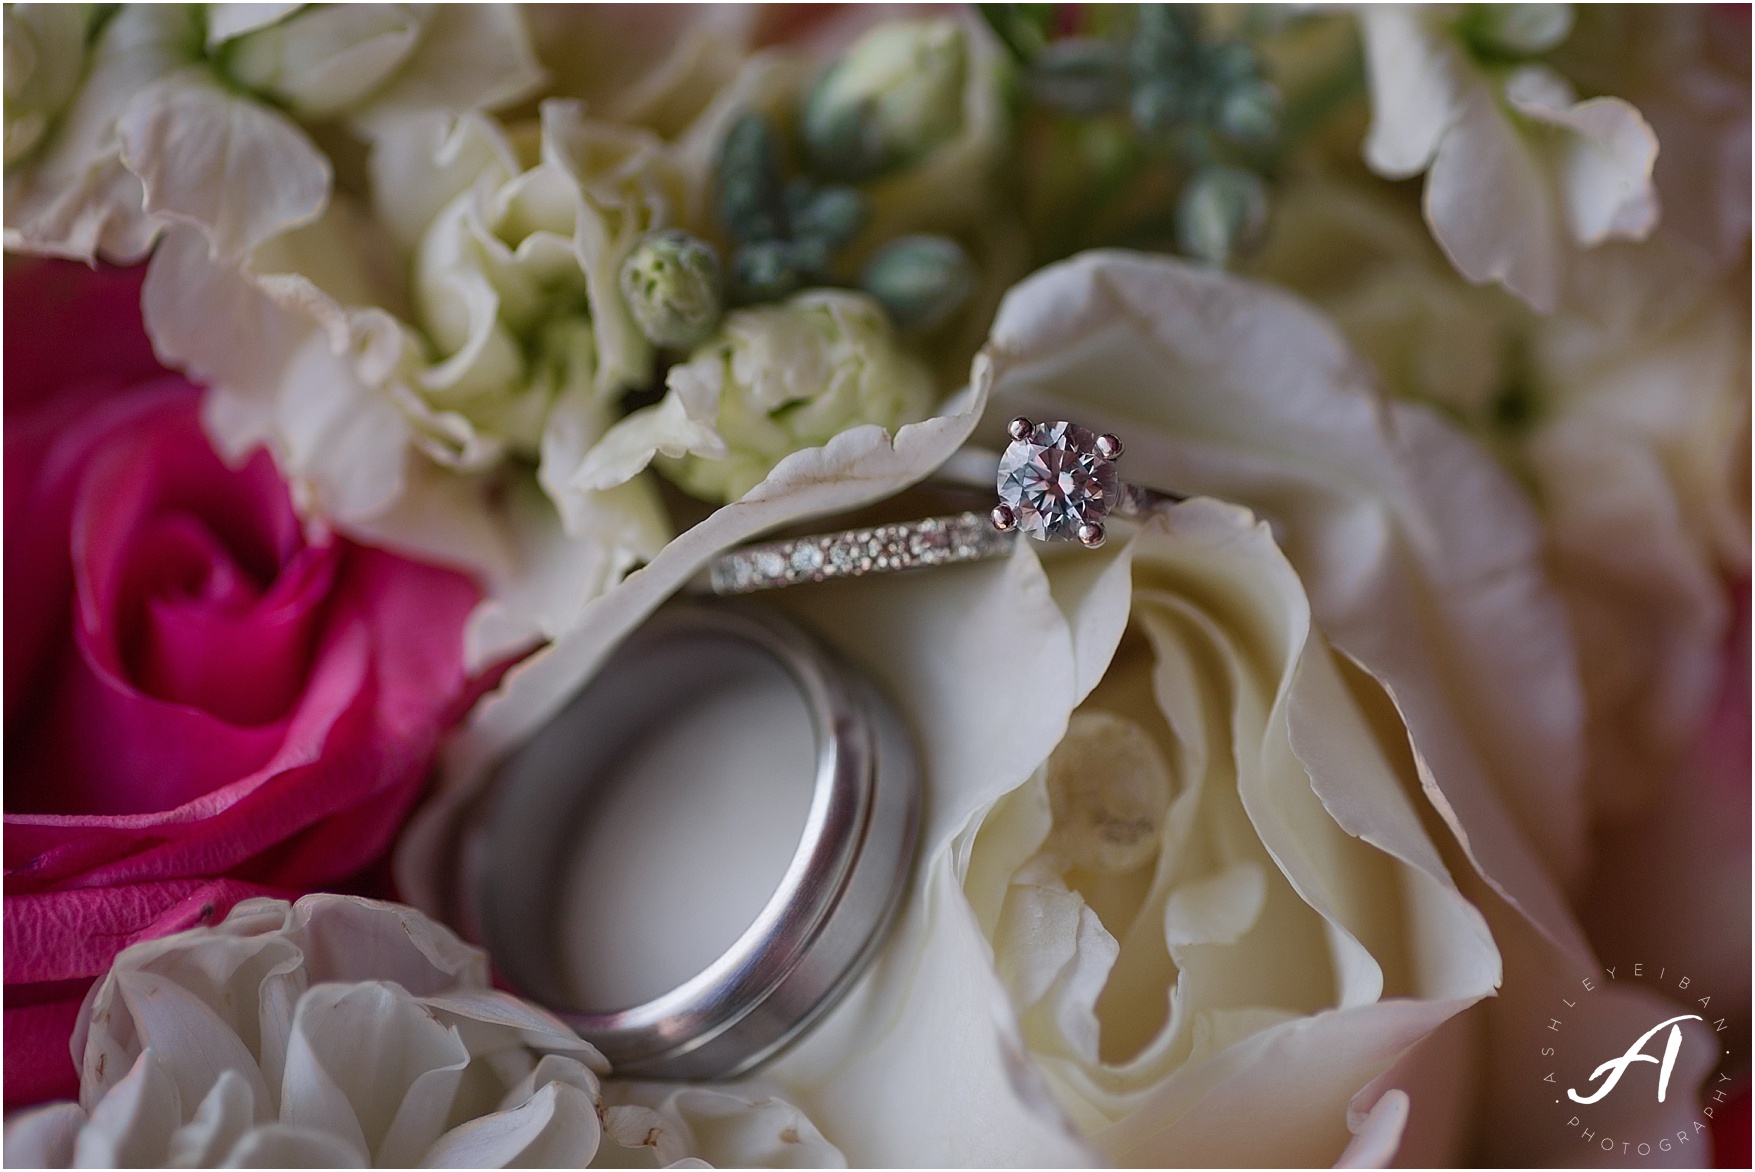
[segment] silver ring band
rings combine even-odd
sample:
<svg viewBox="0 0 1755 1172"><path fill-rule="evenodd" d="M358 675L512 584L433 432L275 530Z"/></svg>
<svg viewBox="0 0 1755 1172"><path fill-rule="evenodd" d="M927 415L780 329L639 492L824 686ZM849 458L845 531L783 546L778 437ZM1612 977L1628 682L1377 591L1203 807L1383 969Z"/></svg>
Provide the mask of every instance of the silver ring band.
<svg viewBox="0 0 1755 1172"><path fill-rule="evenodd" d="M621 647L570 705L501 768L459 843L467 874L454 920L486 945L500 973L518 991L548 1006L603 1052L618 1075L689 1080L734 1077L770 1059L833 1005L864 969L894 918L909 876L920 823L920 784L911 734L874 683L789 620L739 604L682 604L663 610ZM801 839L775 893L729 949L689 981L638 1006L608 1007L571 1005L560 975L554 890L596 780L646 731L710 688L735 687L754 656L780 664L810 710L817 745L814 790Z"/></svg>

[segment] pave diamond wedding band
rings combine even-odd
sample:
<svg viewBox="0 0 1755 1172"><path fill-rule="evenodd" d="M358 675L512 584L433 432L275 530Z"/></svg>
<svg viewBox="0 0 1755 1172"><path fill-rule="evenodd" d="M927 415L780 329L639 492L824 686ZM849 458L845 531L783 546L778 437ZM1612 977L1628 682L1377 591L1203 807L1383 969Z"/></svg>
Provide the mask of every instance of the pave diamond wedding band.
<svg viewBox="0 0 1755 1172"><path fill-rule="evenodd" d="M707 583L713 594L732 595L810 582L981 560L1010 553L1019 532L1044 541L1076 541L1091 549L1103 544L1108 517L1138 518L1179 497L1119 481L1115 465L1124 447L1115 435L1099 435L1070 422L1034 423L1019 416L1007 425L1012 441L999 460L996 486L1000 502L987 514L972 512L753 544L723 553L708 564Z"/></svg>

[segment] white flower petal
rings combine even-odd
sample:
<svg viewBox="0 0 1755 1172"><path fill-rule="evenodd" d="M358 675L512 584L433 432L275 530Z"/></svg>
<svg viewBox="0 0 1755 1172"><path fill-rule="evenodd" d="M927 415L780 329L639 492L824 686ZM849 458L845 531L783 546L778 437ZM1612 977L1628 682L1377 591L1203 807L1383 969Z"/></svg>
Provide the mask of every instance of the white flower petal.
<svg viewBox="0 0 1755 1172"><path fill-rule="evenodd" d="M258 1119L251 1084L241 1069L228 1068L221 1070L211 1089L201 1101L193 1117L170 1138L167 1161L172 1166L196 1168L217 1166Z"/></svg>
<svg viewBox="0 0 1755 1172"><path fill-rule="evenodd" d="M176 1083L181 1103L201 1104L224 1072L231 1069L244 1079L252 1103L250 1119L265 1119L273 1115L271 1099L254 1057L234 1029L196 996L168 977L146 969L131 969L115 972L114 980L122 1001L132 1015L140 1046L157 1053L157 1069Z"/></svg>
<svg viewBox="0 0 1755 1172"><path fill-rule="evenodd" d="M124 162L143 184L148 214L200 226L215 257L235 261L280 231L314 221L327 203L333 174L328 160L295 124L255 100L228 91L200 71L190 70L168 77L139 92L130 102L117 123Z"/></svg>
<svg viewBox="0 0 1755 1172"><path fill-rule="evenodd" d="M797 1107L765 1091L759 1082L723 1086L681 1087L657 1083L613 1082L606 1087L607 1117L614 1122L612 1136L620 1145L649 1147L664 1166L767 1168L846 1168L846 1158Z"/></svg>
<svg viewBox="0 0 1755 1172"><path fill-rule="evenodd" d="M281 1121L336 1136L362 1154L390 1165L410 1165L440 1135L469 1053L454 1030L440 1023L400 986L381 982L315 985L300 998L295 1014L281 1094Z"/></svg>
<svg viewBox="0 0 1755 1172"><path fill-rule="evenodd" d="M412 429L391 398L374 392L355 363L350 327L339 306L306 278L289 275L254 281L235 266L213 260L197 231L182 227L169 233L154 257L143 292L143 314L158 353L212 388L204 403L204 421L221 451L236 458L259 443L269 443L295 491L310 492L327 516L343 521L383 512L401 489Z"/></svg>
<svg viewBox="0 0 1755 1172"><path fill-rule="evenodd" d="M1447 43L1445 35L1432 27L1432 14L1416 6L1367 5L1358 12L1372 97L1372 121L1365 145L1365 158L1374 171L1389 178L1405 178L1422 172L1432 161L1441 139L1454 121L1462 83L1456 49Z"/></svg>
<svg viewBox="0 0 1755 1172"><path fill-rule="evenodd" d="M685 366L674 366L669 375L671 388L659 403L635 411L610 426L582 460L571 482L583 488L603 490L625 483L645 469L657 454L678 458L691 454L718 461L727 457L728 449L715 427L719 403L717 394L688 397L676 388L679 379L703 382ZM701 404L702 414L691 413L691 401Z"/></svg>
<svg viewBox="0 0 1755 1172"><path fill-rule="evenodd" d="M1340 1168L1381 1168L1390 1166L1397 1153L1410 1111L1409 1096L1403 1091L1393 1088L1382 1095L1359 1126L1353 1129L1354 1137L1334 1166Z"/></svg>
<svg viewBox="0 0 1755 1172"><path fill-rule="evenodd" d="M225 48L228 75L253 93L277 102L305 119L323 119L342 114L369 97L402 64L421 39L425 13L399 5L365 4L308 8L289 19L254 30L231 41Z"/></svg>
<svg viewBox="0 0 1755 1172"><path fill-rule="evenodd" d="M1554 309L1564 278L1568 240L1540 143L1521 133L1484 82L1475 82L1463 91L1451 130L1443 137L1429 171L1424 194L1425 215L1436 240L1460 273L1477 285L1497 280L1542 313Z"/></svg>
<svg viewBox="0 0 1755 1172"><path fill-rule="evenodd" d="M436 111L396 120L375 138L368 160L374 213L402 250L411 254L441 209L479 182L504 183L521 170L503 131L493 119L468 113L452 118Z"/></svg>
<svg viewBox="0 0 1755 1172"><path fill-rule="evenodd" d="M126 5L107 22L93 49L86 76L51 136L24 165L8 169L5 188L5 244L9 250L43 253L88 261L95 256L123 265L146 257L160 226L145 213L141 181L121 163L117 124L140 91L190 63L190 42L197 36L192 9L181 5Z"/></svg>
<svg viewBox="0 0 1755 1172"><path fill-rule="evenodd" d="M175 1080L163 1070L152 1050L143 1050L126 1076L91 1110L88 1124L80 1132L75 1143L73 1167L139 1167L157 1162L184 1118Z"/></svg>
<svg viewBox="0 0 1755 1172"><path fill-rule="evenodd" d="M1658 153L1658 139L1637 109L1619 98L1595 98L1582 102L1556 102L1555 95L1529 82L1533 71L1525 70L1513 75L1506 83L1506 99L1513 110L1536 123L1555 128L1557 141L1551 145L1559 192L1563 199L1572 239L1582 247L1592 247L1610 239L1642 240L1657 226L1659 210L1652 172Z"/></svg>
<svg viewBox="0 0 1755 1172"><path fill-rule="evenodd" d="M6 1120L4 1136L4 1162L7 1167L72 1167L75 1143L80 1129L86 1122L85 1113L75 1102L51 1104L16 1113Z"/></svg>
<svg viewBox="0 0 1755 1172"><path fill-rule="evenodd" d="M574 1061L601 1076L610 1072L608 1063L592 1044L580 1038L574 1030L554 1016L509 994L489 989L466 989L426 996L420 1002L455 1030L473 1055L520 1045L546 1055L568 1055Z"/></svg>
<svg viewBox="0 0 1755 1172"><path fill-rule="evenodd" d="M495 109L528 95L544 78L531 47L521 11L512 5L463 3L435 6L426 19L418 46L395 77L352 120L371 137L398 119L435 110L459 112L476 109Z"/></svg>
<svg viewBox="0 0 1755 1172"><path fill-rule="evenodd" d="M596 1103L578 1087L551 1081L515 1108L475 1118L445 1133L420 1159L419 1167L586 1167L597 1152L601 1135Z"/></svg>
<svg viewBox="0 0 1755 1172"><path fill-rule="evenodd" d="M340 1140L323 1132L282 1124L269 1124L252 1130L241 1139L221 1167L238 1168L366 1167L370 1164L354 1149Z"/></svg>
<svg viewBox="0 0 1755 1172"><path fill-rule="evenodd" d="M206 48L211 52L229 40L272 25L303 6L298 3L259 2L255 3L213 3L205 6L206 33Z"/></svg>

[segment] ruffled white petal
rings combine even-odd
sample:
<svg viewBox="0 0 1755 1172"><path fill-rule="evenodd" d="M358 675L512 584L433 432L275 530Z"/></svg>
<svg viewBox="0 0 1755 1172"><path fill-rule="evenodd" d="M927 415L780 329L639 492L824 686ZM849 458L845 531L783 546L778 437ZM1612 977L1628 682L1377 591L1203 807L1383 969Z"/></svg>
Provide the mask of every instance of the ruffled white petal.
<svg viewBox="0 0 1755 1172"><path fill-rule="evenodd" d="M1372 98L1372 121L1365 144L1365 156L1374 171L1392 178L1405 178L1422 172L1432 162L1441 140L1456 119L1464 78L1464 67L1455 48L1428 21L1427 14L1409 5L1366 5L1358 13Z"/></svg>
<svg viewBox="0 0 1755 1172"><path fill-rule="evenodd" d="M332 172L327 157L287 118L252 99L227 90L202 71L190 70L167 77L135 94L116 123L124 165L142 181L146 214L200 227L215 257L232 264L281 231L314 221L328 201Z"/></svg>

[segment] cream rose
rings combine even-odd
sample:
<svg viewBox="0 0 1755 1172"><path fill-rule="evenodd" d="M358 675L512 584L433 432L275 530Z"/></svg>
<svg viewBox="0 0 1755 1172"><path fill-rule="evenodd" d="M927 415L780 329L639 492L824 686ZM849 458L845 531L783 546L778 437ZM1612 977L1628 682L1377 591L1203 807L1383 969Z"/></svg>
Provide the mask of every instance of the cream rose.
<svg viewBox="0 0 1755 1172"><path fill-rule="evenodd" d="M418 900L432 899L445 824L491 763L554 711L615 643L715 552L758 531L853 506L922 476L970 432L994 444L1010 414L1076 419L1126 435L1123 474L1151 485L1245 502L1267 523L1272 539L1236 510L1205 502L1179 509L1132 545L1041 560L1027 547L1009 562L779 593L772 597L880 675L905 708L924 751L928 796L919 877L886 950L844 1003L768 1072L857 1163L1080 1163L1108 1155L1200 1160L1335 1159L1358 1124L1351 1159L1386 1159L1399 1128L1415 1159L1456 1160L1461 1111L1477 1081L1491 1088L1523 1061L1514 1037L1593 960L1550 871L1582 863L1581 698L1564 612L1544 569L1537 517L1492 460L1427 408L1379 400L1365 368L1317 313L1281 292L1162 259L1098 252L1046 270L1013 291L974 370L970 395L891 439L867 427L787 458L744 499L717 511L595 604L582 630L518 668L478 710L452 759L443 794L418 817L398 857L399 882ZM1127 917L1055 861L1047 775L1035 780L1086 697L1109 695L1164 759L1171 804L1117 821L1159 833L1146 892L1154 914ZM1249 755L1249 767L1300 783L1247 799L1235 721L1208 734L1220 764L1194 771L1180 744L1194 712L1231 712L1223 657L1198 660L1207 674L1181 690L1124 688L1125 675L1249 629L1284 635L1245 728L1298 747L1305 693L1325 671L1346 683L1320 727L1369 726L1371 737ZM1258 923L1266 946L1310 962L1296 990L1245 999L1262 1013L1169 1019L1174 955L1247 946ZM1285 933L1269 915L1269 891L1288 892L1294 921L1359 924L1277 844L1322 841L1436 893L1390 912L1374 882L1354 909L1373 929ZM1353 800L1324 803L1328 769L1394 779L1367 806L1417 817L1424 848L1362 829ZM1557 1153L1567 1136L1543 1134L1536 1102L1501 1095L1502 1142ZM1494 943L1506 969L1502 993L1467 1013L1487 1016L1505 1048L1475 1049L1476 1022L1419 1036L1492 985ZM1211 815L1260 871L1260 912L1247 866L1230 874L1197 848ZM1016 887L1064 918L1033 937L997 916ZM1222 1118L1260 1118L1268 1089L1307 1125L1253 1127L1247 1155ZM1617 992L1592 1030L1606 1045L1653 1006ZM1311 1065L1277 1066L1339 1021L1372 1020ZM1385 959L1417 940L1446 958L1399 987ZM1220 767L1247 825L1207 804L1216 792L1187 779ZM1138 629L1172 629L1142 661L1123 639L1132 612ZM1147 1010L1114 1010L1140 971ZM1034 825L1009 825L1001 812L1033 811ZM1233 1101L1239 1115L1188 1108ZM1465 898L1494 928L1487 943Z"/></svg>

